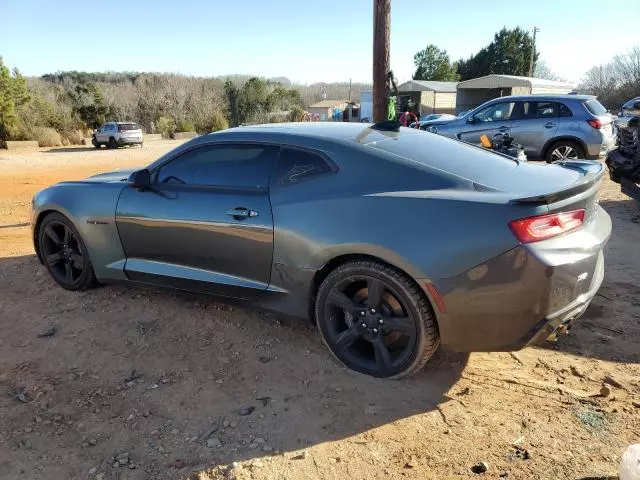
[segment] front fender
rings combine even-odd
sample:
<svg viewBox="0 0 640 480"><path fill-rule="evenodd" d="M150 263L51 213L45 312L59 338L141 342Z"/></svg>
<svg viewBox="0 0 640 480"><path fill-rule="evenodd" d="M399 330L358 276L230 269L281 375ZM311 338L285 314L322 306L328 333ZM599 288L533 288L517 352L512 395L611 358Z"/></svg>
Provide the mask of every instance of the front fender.
<svg viewBox="0 0 640 480"><path fill-rule="evenodd" d="M71 221L81 236L89 253L97 281L122 280L127 280L123 270L125 256L119 237L115 220L115 212L118 199L124 186L118 183L66 183L62 183L48 188L35 195L33 199L31 222L35 249L38 254L37 237L37 230L40 223L46 214L53 211L61 213Z"/></svg>

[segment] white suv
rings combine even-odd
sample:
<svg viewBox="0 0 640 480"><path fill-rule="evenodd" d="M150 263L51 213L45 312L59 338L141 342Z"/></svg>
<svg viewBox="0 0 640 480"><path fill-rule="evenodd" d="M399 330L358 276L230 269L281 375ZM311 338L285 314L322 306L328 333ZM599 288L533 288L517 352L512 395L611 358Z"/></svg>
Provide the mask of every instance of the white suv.
<svg viewBox="0 0 640 480"><path fill-rule="evenodd" d="M116 148L120 146L137 144L142 147L143 143L143 135L141 127L137 124L132 122L107 122L94 132L92 138L92 143L97 149L106 144L108 148Z"/></svg>

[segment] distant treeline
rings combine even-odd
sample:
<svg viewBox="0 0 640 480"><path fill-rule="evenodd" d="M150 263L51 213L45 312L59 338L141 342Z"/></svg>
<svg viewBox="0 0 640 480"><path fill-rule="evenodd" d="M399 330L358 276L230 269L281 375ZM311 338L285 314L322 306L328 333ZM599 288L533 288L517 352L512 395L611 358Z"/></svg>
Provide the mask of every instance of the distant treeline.
<svg viewBox="0 0 640 480"><path fill-rule="evenodd" d="M107 72L103 73L68 71L24 78L16 68L11 73L0 58L0 140L38 140L42 145L75 144L105 121L134 121L141 124L146 132L168 135L175 131L195 131L205 133L244 123L300 120L306 106L323 99L349 99L349 82L304 85L292 83L289 79L282 77L268 79L243 75L232 75L221 77L197 77L174 74L127 72ZM355 83L351 86L351 100L358 101L360 91L371 89L371 85Z"/></svg>

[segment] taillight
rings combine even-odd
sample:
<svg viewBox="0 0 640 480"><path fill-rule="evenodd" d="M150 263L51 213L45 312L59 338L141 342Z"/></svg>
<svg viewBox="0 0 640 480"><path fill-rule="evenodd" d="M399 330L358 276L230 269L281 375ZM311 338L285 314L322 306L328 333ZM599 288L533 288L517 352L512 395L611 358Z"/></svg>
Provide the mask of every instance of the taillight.
<svg viewBox="0 0 640 480"><path fill-rule="evenodd" d="M548 239L554 237L573 231L579 228L583 225L585 214L585 209L576 210L515 220L509 223L509 227L518 240L523 243L530 243Z"/></svg>
<svg viewBox="0 0 640 480"><path fill-rule="evenodd" d="M612 122L604 122L598 119L591 119L586 121L588 124L595 129L600 129Z"/></svg>

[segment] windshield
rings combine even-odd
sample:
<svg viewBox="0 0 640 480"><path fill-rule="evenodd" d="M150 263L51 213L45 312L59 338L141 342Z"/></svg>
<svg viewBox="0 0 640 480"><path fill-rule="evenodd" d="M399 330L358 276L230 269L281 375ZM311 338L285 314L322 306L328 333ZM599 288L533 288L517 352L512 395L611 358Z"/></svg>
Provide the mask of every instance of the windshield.
<svg viewBox="0 0 640 480"><path fill-rule="evenodd" d="M608 112L603 105L599 101L595 99L591 99L584 102L585 106L590 113L596 116L604 115Z"/></svg>
<svg viewBox="0 0 640 480"><path fill-rule="evenodd" d="M374 148L406 158L418 163L444 171L488 186L497 177L506 174L518 166L518 162L514 159L495 154L488 150L458 141L452 140L436 134L422 132L405 129L401 129L400 133L393 140L379 141L370 145Z"/></svg>

